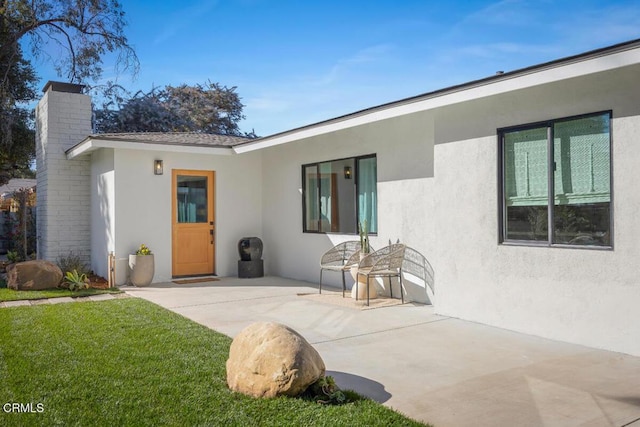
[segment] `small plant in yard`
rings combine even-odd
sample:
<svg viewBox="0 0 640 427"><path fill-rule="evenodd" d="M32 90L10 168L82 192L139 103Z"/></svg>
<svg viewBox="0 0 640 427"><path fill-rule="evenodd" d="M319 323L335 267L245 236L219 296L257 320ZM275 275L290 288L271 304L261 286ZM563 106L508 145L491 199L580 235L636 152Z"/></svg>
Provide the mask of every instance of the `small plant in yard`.
<svg viewBox="0 0 640 427"><path fill-rule="evenodd" d="M20 261L20 258L17 251L8 251L7 254L7 260L11 263L15 263Z"/></svg>
<svg viewBox="0 0 640 427"><path fill-rule="evenodd" d="M68 271L66 272L63 284L68 287L70 291L77 291L83 289L89 289L89 281L85 273L78 273L78 271L74 269L73 271Z"/></svg>
<svg viewBox="0 0 640 427"><path fill-rule="evenodd" d="M314 383L307 389L306 393L310 398L318 403L327 404L341 404L348 403L351 401L344 392L340 390L331 376L326 376L321 378Z"/></svg>
<svg viewBox="0 0 640 427"><path fill-rule="evenodd" d="M57 262L58 267L64 272L69 272L76 271L80 274L89 274L89 269L87 265L83 260L81 256L71 251L66 255L58 257Z"/></svg>
<svg viewBox="0 0 640 427"><path fill-rule="evenodd" d="M141 244L139 248L136 252L136 255L151 255L152 253L152 252L145 244Z"/></svg>

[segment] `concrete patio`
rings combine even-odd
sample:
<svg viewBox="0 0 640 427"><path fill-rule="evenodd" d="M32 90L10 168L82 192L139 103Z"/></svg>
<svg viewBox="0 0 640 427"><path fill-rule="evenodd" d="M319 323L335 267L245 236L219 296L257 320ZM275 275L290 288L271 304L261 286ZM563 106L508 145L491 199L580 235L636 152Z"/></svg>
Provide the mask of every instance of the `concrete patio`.
<svg viewBox="0 0 640 427"><path fill-rule="evenodd" d="M412 418L439 426L640 426L640 358L549 340L434 314L433 307L410 304L366 310L325 303L320 299L303 298L297 294L318 292L315 284L274 277L247 279L225 277L213 282L189 284L162 283L145 288L124 287L127 293L153 302L231 337L254 321L275 321L288 325L300 333L319 351L325 362L328 374L334 376L339 386L357 391Z"/></svg>

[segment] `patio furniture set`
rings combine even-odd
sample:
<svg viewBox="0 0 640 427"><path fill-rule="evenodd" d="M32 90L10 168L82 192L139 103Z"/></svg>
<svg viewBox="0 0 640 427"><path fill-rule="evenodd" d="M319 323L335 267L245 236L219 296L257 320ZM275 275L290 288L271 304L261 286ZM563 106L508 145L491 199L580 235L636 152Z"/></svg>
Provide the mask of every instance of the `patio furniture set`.
<svg viewBox="0 0 640 427"><path fill-rule="evenodd" d="M346 241L335 246L323 254L320 261L320 274L319 293L322 293L322 278L324 269L342 273L343 298L345 294L346 288L345 272L351 271L355 281L355 291L354 295L356 300L359 300L360 291L359 286L364 286L367 301L365 305L369 305L371 294L369 278L382 277L388 278L390 295L393 299L391 277L397 277L400 283L400 296L403 304L404 300L402 274L407 246L399 243L389 245L378 250L367 253L362 252L360 241Z"/></svg>

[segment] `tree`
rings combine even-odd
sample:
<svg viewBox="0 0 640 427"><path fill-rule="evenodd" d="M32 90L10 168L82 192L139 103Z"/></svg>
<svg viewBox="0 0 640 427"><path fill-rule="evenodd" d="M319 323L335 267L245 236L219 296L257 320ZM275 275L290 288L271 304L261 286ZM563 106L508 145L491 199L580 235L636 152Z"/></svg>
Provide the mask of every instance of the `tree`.
<svg viewBox="0 0 640 427"><path fill-rule="evenodd" d="M176 87L166 86L162 89L154 88L147 93L139 91L134 96L127 98L121 95L117 95L104 104L102 108L96 110L96 125L98 132L196 132L255 137L254 132L242 134L237 123L245 117L242 113L243 106L234 86L230 88L216 83L208 82L191 86L184 84Z"/></svg>
<svg viewBox="0 0 640 427"><path fill-rule="evenodd" d="M35 132L33 129L33 113L21 108L14 108L8 112L12 116L10 120L12 128L11 131L12 139L10 143L4 145L0 151L0 185L4 184L12 178L34 178L34 173L31 169L31 165L35 158Z"/></svg>
<svg viewBox="0 0 640 427"><path fill-rule="evenodd" d="M67 80L79 83L99 79L102 73L101 65L103 56L109 52L118 52L117 65L137 69L139 65L135 52L128 42L124 32L125 23L124 14L118 0L0 0L0 33L4 35L0 49L0 62L11 64L15 61L15 51L23 37L28 36L34 58L45 55L45 47L49 41L63 52L53 63L59 75L66 75ZM4 86L5 78L1 82Z"/></svg>
<svg viewBox="0 0 640 427"><path fill-rule="evenodd" d="M27 260L36 250L36 230L34 213L35 201L36 196L32 188L21 188L14 192L13 197L14 201L17 202L17 207L16 216L9 221L11 229L10 234L11 239L10 244L15 254L16 260Z"/></svg>
<svg viewBox="0 0 640 427"><path fill-rule="evenodd" d="M16 62L10 67L5 63L0 62L0 73L7 78L9 84L6 90L0 86L0 92L4 92L0 97L0 161L0 186L13 177L30 177L30 166L35 156L35 133L33 129L33 113L16 105L19 102L27 102L35 97L35 85L37 80L33 69L29 63L23 59L21 51L18 46L15 52Z"/></svg>
<svg viewBox="0 0 640 427"><path fill-rule="evenodd" d="M22 135L14 136L13 130L23 130L30 125L19 105L35 100L38 80L31 64L23 55L22 45L29 46L34 58L47 57L53 64L58 74L70 82L86 84L100 79L102 59L108 53L117 53L117 66L121 69L132 68L135 74L139 65L137 58L124 33L125 22L123 10L117 0L0 0L0 159L2 171L6 172L6 162L16 162L15 153L24 153L23 147L14 147L20 144L31 144L31 154L36 150L32 139L24 139Z"/></svg>
<svg viewBox="0 0 640 427"><path fill-rule="evenodd" d="M0 61L0 76L5 82L0 88L0 185L6 183L10 178L25 176L35 155L35 139L32 127L32 115L24 108L20 108L17 104L27 102L35 98L37 78L31 64L24 59L20 45L15 45L11 53L14 62ZM4 47L7 33L5 28L0 27L0 41Z"/></svg>

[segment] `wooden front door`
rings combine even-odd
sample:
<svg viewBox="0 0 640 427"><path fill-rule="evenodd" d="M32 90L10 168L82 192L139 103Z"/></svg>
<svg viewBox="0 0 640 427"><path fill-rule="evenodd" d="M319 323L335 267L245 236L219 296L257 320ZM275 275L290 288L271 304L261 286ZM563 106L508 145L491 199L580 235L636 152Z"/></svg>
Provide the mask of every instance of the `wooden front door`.
<svg viewBox="0 0 640 427"><path fill-rule="evenodd" d="M215 274L215 238L214 185L215 173L210 171L172 170L172 273L173 277L199 275L208 275Z"/></svg>

